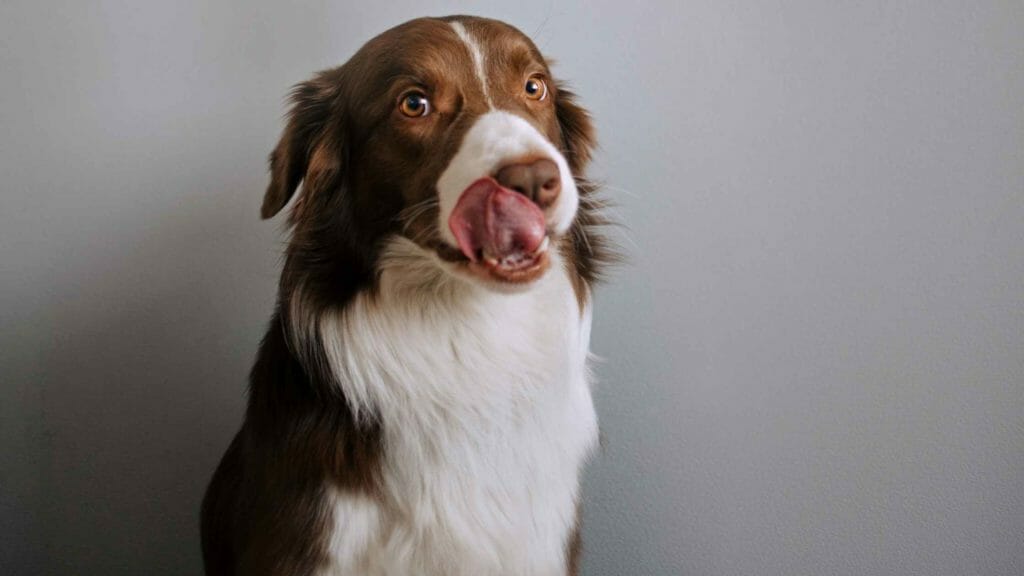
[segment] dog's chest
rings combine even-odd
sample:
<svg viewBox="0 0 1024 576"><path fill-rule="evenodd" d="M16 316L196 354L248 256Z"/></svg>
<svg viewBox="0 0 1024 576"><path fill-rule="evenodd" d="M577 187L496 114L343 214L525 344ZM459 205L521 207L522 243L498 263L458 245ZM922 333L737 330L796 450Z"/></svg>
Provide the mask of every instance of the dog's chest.
<svg viewBox="0 0 1024 576"><path fill-rule="evenodd" d="M363 365L353 384L381 415L385 435L384 496L380 502L337 495L335 502L334 533L329 543L336 569L359 566L368 574L480 575L499 574L564 574L565 542L575 525L579 467L596 440L596 423L585 368L589 334L589 313L581 315L567 277L553 270L536 289L524 294L454 294L447 304L434 310L411 306L368 309L349 318L347 346L358 332L371 339L355 345L352 358L374 358L375 368Z"/></svg>

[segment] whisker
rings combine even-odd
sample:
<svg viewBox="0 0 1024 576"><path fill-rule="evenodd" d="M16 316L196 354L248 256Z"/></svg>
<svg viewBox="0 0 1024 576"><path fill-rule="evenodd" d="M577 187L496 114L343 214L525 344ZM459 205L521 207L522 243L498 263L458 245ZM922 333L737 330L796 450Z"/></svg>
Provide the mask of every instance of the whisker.
<svg viewBox="0 0 1024 576"><path fill-rule="evenodd" d="M627 189L615 186L609 185L602 185L601 187L608 190L616 192L622 193L632 198L640 198L637 194Z"/></svg>
<svg viewBox="0 0 1024 576"><path fill-rule="evenodd" d="M402 224L403 232L407 232L410 225L421 216L428 211L438 205L438 200L435 198L428 198L420 202L405 208L398 214L397 218Z"/></svg>

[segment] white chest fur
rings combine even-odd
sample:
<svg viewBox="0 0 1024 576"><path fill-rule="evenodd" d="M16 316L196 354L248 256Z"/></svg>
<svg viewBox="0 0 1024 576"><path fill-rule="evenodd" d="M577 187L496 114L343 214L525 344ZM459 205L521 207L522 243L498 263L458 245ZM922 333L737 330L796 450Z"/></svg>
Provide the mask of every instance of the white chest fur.
<svg viewBox="0 0 1024 576"><path fill-rule="evenodd" d="M440 263L408 240L393 240L386 252L378 294L361 296L342 313L322 320L321 333L330 362L355 410L362 415L371 409L383 422L385 448L383 501L335 493L334 531L329 545L334 562L329 573L379 575L565 575L565 544L574 524L580 465L596 443L597 429L586 372L590 320L588 311L581 315L569 280L557 257L551 270L526 292L501 294L444 273Z"/></svg>

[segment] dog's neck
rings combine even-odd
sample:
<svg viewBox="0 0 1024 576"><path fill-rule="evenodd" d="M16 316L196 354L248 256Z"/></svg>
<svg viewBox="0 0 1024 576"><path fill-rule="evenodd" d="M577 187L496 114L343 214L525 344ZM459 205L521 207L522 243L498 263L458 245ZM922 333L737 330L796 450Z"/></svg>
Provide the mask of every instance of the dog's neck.
<svg viewBox="0 0 1024 576"><path fill-rule="evenodd" d="M437 257L407 239L390 239L379 262L376 286L360 292L345 305L316 312L304 309L301 294L293 295L290 314L293 349L309 350L308 338L318 342L334 385L339 387L357 420L369 417L386 422L437 418L442 414L473 413L543 385L547 394L557 393L557 386L582 374L589 335L589 314L581 314L566 268L559 259L545 277L527 289L504 293L446 273Z"/></svg>

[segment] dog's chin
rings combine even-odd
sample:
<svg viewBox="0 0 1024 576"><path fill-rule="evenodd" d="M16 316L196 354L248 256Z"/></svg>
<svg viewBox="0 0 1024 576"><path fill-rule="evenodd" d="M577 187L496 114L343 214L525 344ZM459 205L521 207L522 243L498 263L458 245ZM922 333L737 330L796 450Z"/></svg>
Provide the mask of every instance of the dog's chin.
<svg viewBox="0 0 1024 576"><path fill-rule="evenodd" d="M470 259L457 248L446 244L439 245L435 249L439 258L447 264L449 269L457 275L482 284L489 288L502 292L518 292L526 289L545 275L551 267L551 252L558 239L549 234L538 249L533 254L520 254L500 259L481 253Z"/></svg>

